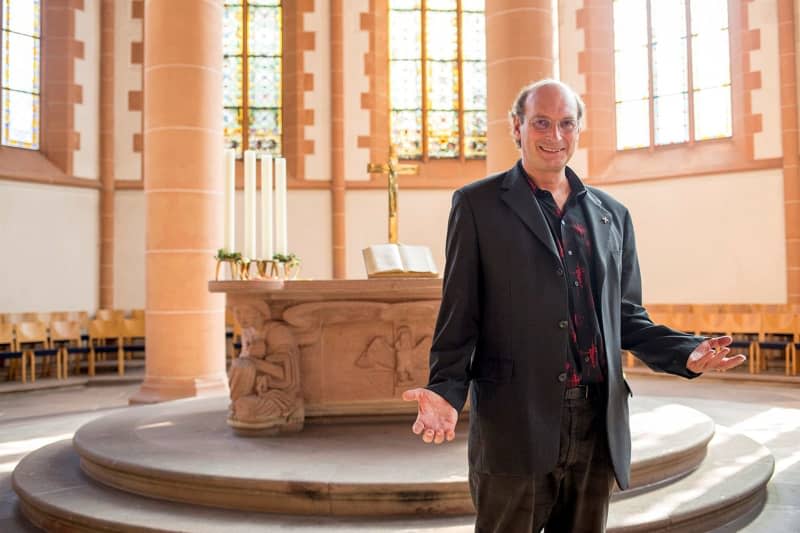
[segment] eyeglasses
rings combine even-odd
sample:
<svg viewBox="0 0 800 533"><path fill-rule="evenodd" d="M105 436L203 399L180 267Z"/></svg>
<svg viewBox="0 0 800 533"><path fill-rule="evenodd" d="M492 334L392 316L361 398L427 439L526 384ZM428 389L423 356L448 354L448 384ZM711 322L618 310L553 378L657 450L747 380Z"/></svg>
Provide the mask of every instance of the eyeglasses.
<svg viewBox="0 0 800 533"><path fill-rule="evenodd" d="M552 130L553 121L547 118L540 117L536 117L529 120L529 125L535 130L541 132ZM567 134L575 132L578 128L578 121L575 119L569 118L561 120L557 123L559 131L563 134Z"/></svg>

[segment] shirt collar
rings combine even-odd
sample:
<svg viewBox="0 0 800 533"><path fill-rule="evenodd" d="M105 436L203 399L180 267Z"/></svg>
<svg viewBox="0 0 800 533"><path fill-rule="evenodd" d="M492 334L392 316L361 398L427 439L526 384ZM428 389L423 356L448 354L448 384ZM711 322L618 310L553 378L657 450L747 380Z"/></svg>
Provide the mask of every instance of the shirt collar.
<svg viewBox="0 0 800 533"><path fill-rule="evenodd" d="M580 198L586 194L587 190L585 186L576 173L568 166L565 169L565 173L571 190L570 197ZM533 193L538 197L548 196L551 195L549 191L541 189L535 184L531 176L525 170L520 159L517 164L522 175L525 176L528 183Z"/></svg>

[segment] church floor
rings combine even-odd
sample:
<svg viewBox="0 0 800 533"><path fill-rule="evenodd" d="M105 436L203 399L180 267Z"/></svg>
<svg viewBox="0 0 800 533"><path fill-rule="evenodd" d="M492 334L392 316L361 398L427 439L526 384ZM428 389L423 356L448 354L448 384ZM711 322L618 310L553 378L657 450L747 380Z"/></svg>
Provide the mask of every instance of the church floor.
<svg viewBox="0 0 800 533"><path fill-rule="evenodd" d="M628 376L635 394L664 397L700 410L711 417L717 424L731 428L765 445L773 453L776 463L775 472L769 485L766 505L760 515L748 524L732 527L728 531L760 532L764 531L794 533L800 530L800 390L798 384L746 383L707 379L688 381L668 376L641 375L637 373ZM76 429L89 420L127 406L127 398L139 389L138 383L122 383L9 393L0 393L0 532L35 531L32 527L25 525L15 514L16 497L11 489L10 476L17 462L28 452L54 441L70 438Z"/></svg>

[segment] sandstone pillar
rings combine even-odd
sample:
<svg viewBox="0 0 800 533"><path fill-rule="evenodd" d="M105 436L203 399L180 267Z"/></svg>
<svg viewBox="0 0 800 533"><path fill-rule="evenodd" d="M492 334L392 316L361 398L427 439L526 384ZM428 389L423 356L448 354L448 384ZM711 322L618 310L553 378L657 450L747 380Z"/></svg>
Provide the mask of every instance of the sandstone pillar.
<svg viewBox="0 0 800 533"><path fill-rule="evenodd" d="M487 174L509 168L520 156L510 135L508 112L517 93L524 85L539 79L553 76L554 58L552 7L552 0L495 0L486 3L487 75L487 110L488 132Z"/></svg>
<svg viewBox="0 0 800 533"><path fill-rule="evenodd" d="M346 279L346 214L345 210L346 190L344 150L344 45L344 25L343 20L344 4L343 0L331 0L330 9L330 53L331 75L331 164L332 240L333 279Z"/></svg>
<svg viewBox="0 0 800 533"><path fill-rule="evenodd" d="M144 7L144 141L143 164L146 205L146 376L141 388L131 399L131 403L149 403L185 397L227 393L224 344L224 301L222 295L208 293L206 282L214 276L213 255L222 242L223 177L222 146L222 0L148 0Z"/></svg>
<svg viewBox="0 0 800 533"><path fill-rule="evenodd" d="M100 293L99 304L101 308L114 308L114 202L115 198L114 181L114 0L103 0L101 4L101 49L100 72L100 178L102 187L100 194Z"/></svg>
<svg viewBox="0 0 800 533"><path fill-rule="evenodd" d="M790 0L780 0L778 4L780 71L781 86L782 132L786 242L787 272L787 302L795 305L800 304L800 170L798 166L800 159L798 143L797 58L795 35L795 17L794 2Z"/></svg>

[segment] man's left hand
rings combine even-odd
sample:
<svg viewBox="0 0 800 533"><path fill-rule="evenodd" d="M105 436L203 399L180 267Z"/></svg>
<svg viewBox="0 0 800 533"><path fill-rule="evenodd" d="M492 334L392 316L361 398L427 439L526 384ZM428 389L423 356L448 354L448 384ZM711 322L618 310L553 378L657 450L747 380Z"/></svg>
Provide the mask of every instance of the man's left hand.
<svg viewBox="0 0 800 533"><path fill-rule="evenodd" d="M709 339L700 343L690 355L686 364L687 369L696 373L701 373L712 370L723 371L733 368L745 362L746 358L745 354L739 354L732 356L727 356L730 352L729 346L733 339L729 336L722 336Z"/></svg>

